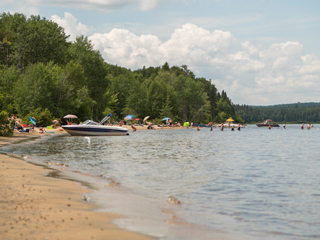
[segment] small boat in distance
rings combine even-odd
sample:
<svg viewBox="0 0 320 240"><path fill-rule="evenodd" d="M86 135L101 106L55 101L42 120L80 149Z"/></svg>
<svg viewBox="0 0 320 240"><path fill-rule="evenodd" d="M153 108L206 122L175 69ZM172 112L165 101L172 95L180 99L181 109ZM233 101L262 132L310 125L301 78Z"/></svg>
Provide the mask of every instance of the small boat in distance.
<svg viewBox="0 0 320 240"><path fill-rule="evenodd" d="M268 126L275 127L281 127L276 123L272 123L272 120L271 119L267 119L262 123L255 124L259 127L270 127Z"/></svg>
<svg viewBox="0 0 320 240"><path fill-rule="evenodd" d="M79 125L65 125L61 126L66 132L72 136L122 136L129 135L128 130L128 129L121 127L115 126L111 126L103 125L104 122L109 119L112 115L110 114L104 118L100 123L98 123L92 120L87 120L81 124Z"/></svg>

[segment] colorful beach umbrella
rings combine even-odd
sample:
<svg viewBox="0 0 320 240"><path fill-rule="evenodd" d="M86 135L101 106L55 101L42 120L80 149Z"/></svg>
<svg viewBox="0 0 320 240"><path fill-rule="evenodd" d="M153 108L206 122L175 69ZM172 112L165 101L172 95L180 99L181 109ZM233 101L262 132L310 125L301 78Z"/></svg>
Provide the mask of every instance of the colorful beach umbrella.
<svg viewBox="0 0 320 240"><path fill-rule="evenodd" d="M36 120L34 118L30 117L29 118L30 123L34 125L35 127L36 125Z"/></svg>
<svg viewBox="0 0 320 240"><path fill-rule="evenodd" d="M137 118L134 120L141 121L139 120L141 119Z"/></svg>
<svg viewBox="0 0 320 240"><path fill-rule="evenodd" d="M166 121L170 119L171 118L168 117L164 118L160 121Z"/></svg>
<svg viewBox="0 0 320 240"><path fill-rule="evenodd" d="M151 116L147 116L143 119L143 123L144 122Z"/></svg>
<svg viewBox="0 0 320 240"><path fill-rule="evenodd" d="M124 119L128 121L133 120L134 116L132 115L127 115Z"/></svg>

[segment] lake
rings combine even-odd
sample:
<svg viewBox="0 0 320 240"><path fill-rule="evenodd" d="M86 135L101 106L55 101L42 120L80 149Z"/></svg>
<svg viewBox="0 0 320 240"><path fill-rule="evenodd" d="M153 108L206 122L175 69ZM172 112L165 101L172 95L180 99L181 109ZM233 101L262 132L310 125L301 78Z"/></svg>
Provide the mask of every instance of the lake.
<svg viewBox="0 0 320 240"><path fill-rule="evenodd" d="M96 203L101 207L96 210L122 214L129 217L115 220L115 224L122 228L147 234L163 239L299 239L320 238L320 152L318 144L320 133L320 125L316 125L310 130L301 130L299 125L287 125L287 129L279 128L266 129L250 125L240 131L232 131L227 128L222 132L217 128L212 130L203 128L199 132L194 129L144 131L130 132L130 136L110 137L56 137L26 145L15 145L2 151L31 157L36 162L46 162L56 164L51 166L62 170L61 177L77 179L88 183L95 190L84 197L89 201ZM171 196L182 203L172 206L167 200ZM54 166L58 164L65 164L69 166Z"/></svg>

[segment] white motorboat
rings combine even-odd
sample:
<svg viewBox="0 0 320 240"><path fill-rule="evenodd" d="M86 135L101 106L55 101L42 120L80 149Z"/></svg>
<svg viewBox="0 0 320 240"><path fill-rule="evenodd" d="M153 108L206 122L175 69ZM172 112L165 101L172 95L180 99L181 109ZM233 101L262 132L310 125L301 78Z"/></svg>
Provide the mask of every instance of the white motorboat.
<svg viewBox="0 0 320 240"><path fill-rule="evenodd" d="M128 130L128 129L121 127L115 126L111 126L103 125L104 122L110 118L110 114L104 118L100 123L90 120L88 120L79 125L63 125L62 127L66 132L72 136L122 136L129 135Z"/></svg>

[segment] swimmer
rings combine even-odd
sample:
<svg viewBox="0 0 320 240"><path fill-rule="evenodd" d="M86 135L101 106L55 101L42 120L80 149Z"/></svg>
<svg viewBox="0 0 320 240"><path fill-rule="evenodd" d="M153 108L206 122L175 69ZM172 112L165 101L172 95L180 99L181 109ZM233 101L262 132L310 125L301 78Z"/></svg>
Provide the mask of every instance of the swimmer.
<svg viewBox="0 0 320 240"><path fill-rule="evenodd" d="M307 129L310 130L310 124L308 124Z"/></svg>
<svg viewBox="0 0 320 240"><path fill-rule="evenodd" d="M270 126L269 124L268 129L271 130L271 125Z"/></svg>
<svg viewBox="0 0 320 240"><path fill-rule="evenodd" d="M213 131L213 127L211 125L210 131Z"/></svg>
<svg viewBox="0 0 320 240"><path fill-rule="evenodd" d="M234 126L232 126L231 131L234 131Z"/></svg>
<svg viewBox="0 0 320 240"><path fill-rule="evenodd" d="M200 129L198 125L197 127L197 131L200 131Z"/></svg>
<svg viewBox="0 0 320 240"><path fill-rule="evenodd" d="M239 122L238 125L237 130L240 131L241 127Z"/></svg>
<svg viewBox="0 0 320 240"><path fill-rule="evenodd" d="M304 128L304 124L301 125L301 130L305 129Z"/></svg>
<svg viewBox="0 0 320 240"><path fill-rule="evenodd" d="M283 128L286 129L286 124L285 125L284 123Z"/></svg>

